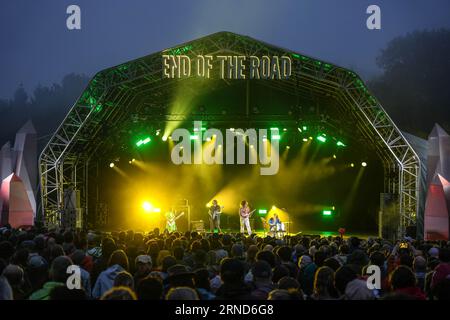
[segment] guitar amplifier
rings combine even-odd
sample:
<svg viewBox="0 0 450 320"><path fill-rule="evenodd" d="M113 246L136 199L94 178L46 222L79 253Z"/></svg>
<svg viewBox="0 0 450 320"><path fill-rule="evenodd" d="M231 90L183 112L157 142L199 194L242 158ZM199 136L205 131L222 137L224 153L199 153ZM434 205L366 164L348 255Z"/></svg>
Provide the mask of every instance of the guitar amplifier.
<svg viewBox="0 0 450 320"><path fill-rule="evenodd" d="M199 220L197 221L192 221L191 224L191 231L201 232L201 233L205 232L204 220Z"/></svg>

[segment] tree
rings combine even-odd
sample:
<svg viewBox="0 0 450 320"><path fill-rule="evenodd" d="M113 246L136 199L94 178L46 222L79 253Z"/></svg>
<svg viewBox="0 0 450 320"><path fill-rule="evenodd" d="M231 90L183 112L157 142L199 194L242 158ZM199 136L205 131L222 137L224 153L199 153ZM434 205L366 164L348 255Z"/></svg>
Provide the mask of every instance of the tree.
<svg viewBox="0 0 450 320"><path fill-rule="evenodd" d="M65 76L60 84L54 84L48 87L39 85L34 91L30 98L21 84L17 90L16 89L13 99L9 101L4 100L0 100L0 146L5 142L12 139L17 131L27 120L31 119L35 126L38 136L42 137L53 133L64 118L71 106L76 102L77 98L81 95L90 79L84 75L70 74ZM38 142L42 144L46 143L48 139L42 139Z"/></svg>
<svg viewBox="0 0 450 320"><path fill-rule="evenodd" d="M443 126L446 130L450 130L450 30L443 29L427 31L418 31L393 39L377 58L377 65L383 69L383 74L369 82L368 85L384 107L401 129L426 138L436 122Z"/></svg>

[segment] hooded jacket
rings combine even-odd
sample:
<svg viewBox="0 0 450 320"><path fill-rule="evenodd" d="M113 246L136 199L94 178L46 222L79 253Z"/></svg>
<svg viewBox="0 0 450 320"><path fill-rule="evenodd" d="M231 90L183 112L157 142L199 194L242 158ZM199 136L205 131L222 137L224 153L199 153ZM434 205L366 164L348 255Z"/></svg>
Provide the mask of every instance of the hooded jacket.
<svg viewBox="0 0 450 320"><path fill-rule="evenodd" d="M113 287L115 278L116 278L117 274L125 270L118 264L115 264L110 267L104 271L100 273L100 274L97 279L94 287L92 291L92 297L96 299L98 299L107 291Z"/></svg>

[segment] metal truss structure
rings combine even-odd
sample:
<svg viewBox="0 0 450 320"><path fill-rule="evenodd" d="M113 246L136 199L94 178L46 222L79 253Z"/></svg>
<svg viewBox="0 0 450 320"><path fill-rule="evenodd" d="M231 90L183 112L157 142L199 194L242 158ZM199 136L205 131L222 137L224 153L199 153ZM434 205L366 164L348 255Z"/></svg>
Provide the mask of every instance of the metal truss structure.
<svg viewBox="0 0 450 320"><path fill-rule="evenodd" d="M196 84L194 89L200 92L206 86L230 86L230 80L210 80L162 79L162 54L182 54L194 58L198 55L220 55L289 56L292 60L292 76L287 80L256 80L262 85L290 94L294 93L301 99L316 99L317 103L328 103L335 113L348 123L348 130L357 131L374 149L383 163L385 174L385 192L395 194L398 226L398 236L402 236L407 226L415 224L419 208L419 176L420 160L416 153L374 96L368 90L360 78L352 71L244 36L226 32L220 32L135 60L102 71L95 75L82 95L73 106L40 155L39 164L41 184L42 218L46 225L74 226L74 221L65 217L64 191L70 188L79 191L79 204L85 219L95 213L89 212L88 198L95 200L95 180L91 172L97 165L99 154L118 147L119 136L124 132L123 124L136 118L166 121L183 121L192 118L199 119L199 115L176 112L167 107L175 89L193 90L192 82ZM200 116L207 120L226 121L241 119L256 121L265 115L252 115L247 100L243 114L206 113ZM299 121L291 115L284 118ZM265 117L271 119L270 113Z"/></svg>

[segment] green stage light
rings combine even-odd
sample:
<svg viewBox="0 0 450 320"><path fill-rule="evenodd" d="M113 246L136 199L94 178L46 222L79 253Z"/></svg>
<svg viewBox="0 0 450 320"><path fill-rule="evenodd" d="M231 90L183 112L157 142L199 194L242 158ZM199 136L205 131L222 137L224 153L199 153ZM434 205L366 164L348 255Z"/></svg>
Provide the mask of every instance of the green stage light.
<svg viewBox="0 0 450 320"><path fill-rule="evenodd" d="M337 141L336 145L339 147L345 147L346 146L343 142L339 141Z"/></svg>
<svg viewBox="0 0 450 320"><path fill-rule="evenodd" d="M287 128L283 128L283 131L286 132L287 130Z"/></svg>
<svg viewBox="0 0 450 320"><path fill-rule="evenodd" d="M197 135L191 135L190 138L192 140L198 140L199 136Z"/></svg>
<svg viewBox="0 0 450 320"><path fill-rule="evenodd" d="M259 209L258 212L259 215L263 215L267 214L267 209Z"/></svg>
<svg viewBox="0 0 450 320"><path fill-rule="evenodd" d="M144 138L146 139L142 139L136 142L136 146L141 147L139 146L144 145L150 142L151 140L151 138L149 137Z"/></svg>
<svg viewBox="0 0 450 320"><path fill-rule="evenodd" d="M302 140L303 142L307 142L309 140L307 138L303 138Z"/></svg>
<svg viewBox="0 0 450 320"><path fill-rule="evenodd" d="M271 136L272 140L281 140L281 136L279 135L273 135Z"/></svg>
<svg viewBox="0 0 450 320"><path fill-rule="evenodd" d="M322 213L323 216L331 216L332 214L332 210L323 210Z"/></svg>
<svg viewBox="0 0 450 320"><path fill-rule="evenodd" d="M167 141L168 137L167 135L164 135L162 138L163 141Z"/></svg>
<svg viewBox="0 0 450 320"><path fill-rule="evenodd" d="M307 126L303 126L302 129L304 131L306 131L308 129Z"/></svg>
<svg viewBox="0 0 450 320"><path fill-rule="evenodd" d="M323 136L321 135L320 135L315 138L321 142L326 142L327 139Z"/></svg>
<svg viewBox="0 0 450 320"><path fill-rule="evenodd" d="M297 128L300 133L302 133L302 129L301 128Z"/></svg>

